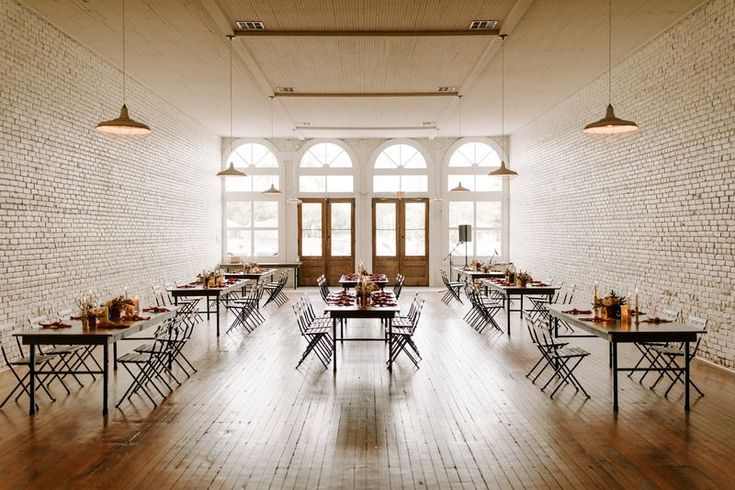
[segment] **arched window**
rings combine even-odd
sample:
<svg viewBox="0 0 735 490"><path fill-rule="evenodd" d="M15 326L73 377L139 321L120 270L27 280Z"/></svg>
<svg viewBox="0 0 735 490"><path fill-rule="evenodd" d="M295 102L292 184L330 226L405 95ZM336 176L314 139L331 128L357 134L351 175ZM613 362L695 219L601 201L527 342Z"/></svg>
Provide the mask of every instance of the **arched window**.
<svg viewBox="0 0 735 490"><path fill-rule="evenodd" d="M235 147L227 160L227 166L231 161L236 168L245 172L247 177L233 177L225 179L225 251L228 256L241 256L247 259L260 258L271 258L279 255L279 219L282 194L270 195L261 193L272 186L279 188L281 170L278 159L272 150L264 144L253 142L246 142Z"/></svg>
<svg viewBox="0 0 735 490"><path fill-rule="evenodd" d="M447 166L447 190L453 189L461 182L462 186L470 190L470 192L455 193L449 192L448 213L449 250L453 250L459 241L458 227L462 224L472 225L472 240L467 245L467 252L470 257L488 257L501 254L502 234L502 179L491 177L487 175L491 170L500 166L500 157L495 148L486 142L480 141L471 141L457 143L450 151ZM464 245L456 249L459 254L464 253Z"/></svg>
<svg viewBox="0 0 735 490"><path fill-rule="evenodd" d="M299 193L305 194L314 193L352 193L354 189L353 162L345 148L334 142L318 142L306 147L299 161L299 176L298 185Z"/></svg>
<svg viewBox="0 0 735 490"><path fill-rule="evenodd" d="M374 163L373 180L373 193L407 192L412 193L424 193L428 191L428 165L422 152L416 147L407 143L393 143L385 147L377 156Z"/></svg>

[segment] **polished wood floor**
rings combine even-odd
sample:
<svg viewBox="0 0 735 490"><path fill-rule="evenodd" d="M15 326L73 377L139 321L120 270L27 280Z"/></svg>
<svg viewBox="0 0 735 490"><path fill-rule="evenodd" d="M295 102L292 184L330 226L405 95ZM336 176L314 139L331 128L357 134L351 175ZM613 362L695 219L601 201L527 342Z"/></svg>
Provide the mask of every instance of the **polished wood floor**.
<svg viewBox="0 0 735 490"><path fill-rule="evenodd" d="M735 480L735 375L698 362L693 374L707 396L695 400L691 413L684 413L680 387L668 399L621 375L621 411L612 413L605 343L591 338L577 342L594 353L578 371L592 398L587 400L567 388L553 401L524 376L537 357L519 323L513 324L513 338L494 332L479 334L461 321L464 306L441 304L438 292L423 292L429 300L416 338L425 359L417 371L406 358L399 361L392 375L385 369L385 346L381 343L347 343L338 355L339 371L335 376L311 358L298 370L293 369L305 344L297 332L291 307L267 308L268 321L251 334L233 333L216 339L212 326L201 325L187 351L200 371L180 387L157 409L141 398L102 418L100 410L100 382L91 383L68 396L60 394L53 404L42 396L40 413L29 418L26 401L0 409L0 487L5 488L451 488L734 488ZM352 322L351 335L379 335L377 324ZM129 384L129 378L120 370L111 388L117 396ZM8 371L0 374L1 392L12 386ZM404 302L408 302L413 292L404 289Z"/></svg>

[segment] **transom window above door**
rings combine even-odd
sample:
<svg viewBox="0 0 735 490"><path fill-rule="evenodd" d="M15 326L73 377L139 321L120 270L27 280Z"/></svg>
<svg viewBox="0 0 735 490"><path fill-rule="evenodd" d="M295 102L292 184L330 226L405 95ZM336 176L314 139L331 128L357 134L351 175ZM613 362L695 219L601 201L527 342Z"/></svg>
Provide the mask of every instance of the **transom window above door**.
<svg viewBox="0 0 735 490"><path fill-rule="evenodd" d="M419 149L407 143L395 143L384 148L375 159L373 174L373 193L392 193L397 192L424 193L428 191L428 167L425 157Z"/></svg>
<svg viewBox="0 0 735 490"><path fill-rule="evenodd" d="M348 152L341 146L332 142L318 142L309 147L303 154L299 162L298 191L303 194L350 193L354 191L353 161Z"/></svg>

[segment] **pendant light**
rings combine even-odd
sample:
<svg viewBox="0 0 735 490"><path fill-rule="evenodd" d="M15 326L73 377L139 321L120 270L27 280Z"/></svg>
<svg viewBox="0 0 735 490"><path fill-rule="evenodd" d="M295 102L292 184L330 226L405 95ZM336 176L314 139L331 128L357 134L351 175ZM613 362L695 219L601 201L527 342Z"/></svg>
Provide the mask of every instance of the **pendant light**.
<svg viewBox="0 0 735 490"><path fill-rule="evenodd" d="M507 34L500 35L501 41L501 121L501 127L502 149L503 154L501 160L501 166L487 174L490 176L506 178L510 178L518 175L517 172L507 168L505 163L506 153L506 142L504 126L504 95L505 73L505 39L507 38Z"/></svg>
<svg viewBox="0 0 735 490"><path fill-rule="evenodd" d="M611 69L612 23L612 0L608 0L608 98L608 104L606 110L606 115L601 119L586 125L583 130L583 133L590 136L619 136L631 134L639 129L638 125L634 122L621 119L615 116L613 107L611 103Z"/></svg>
<svg viewBox="0 0 735 490"><path fill-rule="evenodd" d="M273 96L270 97L271 119L271 132L270 139L272 143L274 132L274 117L273 100ZM272 182L270 188L262 192L262 194L268 195L281 194L281 191L276 188Z"/></svg>
<svg viewBox="0 0 735 490"><path fill-rule="evenodd" d="M232 152L233 130L233 76L232 63L233 59L232 48L232 42L235 35L227 35L229 42L229 92L230 114L230 137L228 159ZM224 177L245 177L246 173L236 169L232 160L227 168L217 173L217 176Z"/></svg>
<svg viewBox="0 0 735 490"><path fill-rule="evenodd" d="M435 191L435 197L430 200L431 203L437 203L439 204L445 201L441 196L440 192L439 179L437 179L437 183Z"/></svg>
<svg viewBox="0 0 735 490"><path fill-rule="evenodd" d="M458 137L461 141L462 135L462 100L463 96L458 94L459 104L458 111L459 115L458 120ZM455 193L459 193L470 192L470 189L464 187L460 181L456 187L450 189L450 192Z"/></svg>
<svg viewBox="0 0 735 490"><path fill-rule="evenodd" d="M97 124L96 129L99 133L112 138L131 139L139 139L144 137L151 133L150 127L144 123L133 120L129 116L128 109L126 103L126 54L125 31L125 0L122 0L122 61L123 83L123 104L118 117L114 119L101 122Z"/></svg>

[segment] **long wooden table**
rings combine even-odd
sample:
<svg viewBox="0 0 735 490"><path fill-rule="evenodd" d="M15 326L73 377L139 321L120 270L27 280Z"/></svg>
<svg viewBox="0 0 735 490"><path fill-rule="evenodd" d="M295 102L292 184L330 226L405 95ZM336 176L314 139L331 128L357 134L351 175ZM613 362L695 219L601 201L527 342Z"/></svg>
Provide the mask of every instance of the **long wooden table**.
<svg viewBox="0 0 735 490"><path fill-rule="evenodd" d="M275 269L262 269L257 272L249 272L239 271L225 272L224 276L226 280L227 279L248 280L255 280L257 284L261 280L266 277L271 276L271 281L276 271Z"/></svg>
<svg viewBox="0 0 735 490"><path fill-rule="evenodd" d="M454 271L456 271L458 279L463 275L473 281L478 280L492 278L497 278L504 277L505 275L504 271L491 270L487 272L472 270L467 270L462 267L454 267Z"/></svg>
<svg viewBox="0 0 735 490"><path fill-rule="evenodd" d="M340 278L338 282L343 288L345 290L356 287L358 282L358 278L356 274L343 274ZM389 281L387 275L383 274L374 274L372 275L367 275L366 278L377 285L382 291Z"/></svg>
<svg viewBox="0 0 735 490"><path fill-rule="evenodd" d="M560 287L551 285L543 286L534 285L529 283L524 287L513 285L502 285L490 279L481 280L485 287L499 291L503 294L505 303L507 326L507 335L511 335L510 323L512 311L518 311L522 319L523 313L523 298L528 295L543 296L547 296L550 301L555 293ZM520 297L520 308L517 310L511 310L511 296L516 296Z"/></svg>
<svg viewBox="0 0 735 490"><path fill-rule="evenodd" d="M210 319L210 313L216 313L216 336L220 337L220 302L224 299L231 293L240 289L244 295L247 282L244 280L239 280L238 282L228 285L217 287L203 288L200 284L193 287L177 287L168 289L168 291L174 299L175 304L178 304L178 298L183 297L206 297L206 309L207 319ZM210 307L210 298L214 298L215 305L215 309L213 312Z"/></svg>
<svg viewBox="0 0 735 490"><path fill-rule="evenodd" d="M657 342L655 343L680 342L684 343L684 352L689 353L690 342L696 342L697 336L704 333L704 329L676 322L655 324L651 323L644 323L633 318L629 324L623 324L619 321L596 322L580 320L584 318L593 317L594 313L586 315L574 315L562 312L574 309L573 305L564 305L552 304L547 307L550 315L550 320L556 337L598 337L607 340L610 344L610 364L613 371L613 410L618 411L618 372L623 371L629 372L633 371L684 372L684 383L685 387L684 406L685 410L690 410L690 364L689 355L685 355L685 365L682 369L678 367L660 368L622 368L618 366L618 356L617 347L619 343ZM558 328L559 319L574 327L586 332L592 335L559 335ZM577 306L576 309L586 310L585 306Z"/></svg>
<svg viewBox="0 0 735 490"><path fill-rule="evenodd" d="M127 325L127 328L105 329L84 328L81 321L64 319L64 323L70 324L72 328L54 329L35 329L19 332L12 335L21 338L22 343L29 346L30 370L29 374L30 390L30 407L29 412L32 416L36 410L35 394L36 388L36 377L40 375L91 374L101 374L103 378L103 415L108 415L109 361L109 345L141 331L158 325L167 320L174 317L177 313L178 307L167 307L168 312L156 313L141 312L141 316L151 318L135 322L115 322L116 324ZM72 371L68 370L36 371L36 346L43 345L103 346L103 354L102 371Z"/></svg>
<svg viewBox="0 0 735 490"><path fill-rule="evenodd" d="M258 263L258 265L266 268L283 269L291 269L293 273L293 288L297 290L300 271L302 264L299 260L295 262L276 262ZM241 263L234 263L228 264L224 263L219 266L229 272L235 269L240 269L244 265Z"/></svg>
<svg viewBox="0 0 735 490"><path fill-rule="evenodd" d="M392 321L395 315L400 312L400 306L373 306L362 308L358 305L348 306L326 305L324 311L332 318L333 342L333 372L337 372L337 341L373 341L377 340L381 341L385 341L385 339L362 338L358 339L352 338L342 339L338 339L337 334L337 326L338 320L352 318L356 319L363 318L375 318L387 321L388 336L390 348L388 352L392 352L393 339L392 336ZM388 369L392 370L392 362L389 354L389 360Z"/></svg>

